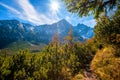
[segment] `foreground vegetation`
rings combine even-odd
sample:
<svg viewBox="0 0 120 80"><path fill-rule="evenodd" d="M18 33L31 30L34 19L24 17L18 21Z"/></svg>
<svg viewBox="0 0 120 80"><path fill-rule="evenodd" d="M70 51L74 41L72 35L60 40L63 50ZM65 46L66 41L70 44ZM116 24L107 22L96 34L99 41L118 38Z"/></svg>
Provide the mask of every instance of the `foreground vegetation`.
<svg viewBox="0 0 120 80"><path fill-rule="evenodd" d="M113 16L105 16L107 15L102 16L97 19L97 23L95 27L95 34L94 38L90 39L87 41L82 43L80 42L74 42L71 30L70 32L69 32L65 43L61 43L58 36L56 34L53 38L53 39L50 44L43 49L43 51L37 54L32 53L32 54L27 50L21 50L17 53L12 55L6 55L10 52L4 51L0 51L0 80L82 80L88 78L85 73L89 72L91 74L89 77L90 79L92 74L96 74L97 76L97 80L120 80L120 69L119 71L120 65L120 22L120 6L118 6L117 10ZM93 79L91 80L95 80L96 79Z"/></svg>
<svg viewBox="0 0 120 80"><path fill-rule="evenodd" d="M68 80L72 79L72 77L78 73L82 73L86 66L86 64L89 64L92 59L94 52L95 51L91 51L91 47L84 44L76 43L71 43L73 44L68 43L64 44L61 45L60 43L56 42L52 43L50 43L41 53L37 54L29 54L31 53L27 50L23 51L24 50L19 51L18 53L11 56L3 55L0 58L0 79L5 80L9 79L10 80L30 80L64 80Z"/></svg>

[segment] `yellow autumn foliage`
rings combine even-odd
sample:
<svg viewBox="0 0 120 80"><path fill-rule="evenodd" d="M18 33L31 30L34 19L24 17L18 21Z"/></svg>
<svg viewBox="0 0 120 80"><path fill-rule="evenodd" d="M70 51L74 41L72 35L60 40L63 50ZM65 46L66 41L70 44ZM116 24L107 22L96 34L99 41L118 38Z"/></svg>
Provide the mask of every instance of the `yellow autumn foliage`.
<svg viewBox="0 0 120 80"><path fill-rule="evenodd" d="M120 57L115 56L115 53L116 51L113 47L109 46L110 47L106 47L102 50L98 51L91 63L91 69L97 74L98 74L101 79L102 80L120 80L120 69L119 71L120 65Z"/></svg>

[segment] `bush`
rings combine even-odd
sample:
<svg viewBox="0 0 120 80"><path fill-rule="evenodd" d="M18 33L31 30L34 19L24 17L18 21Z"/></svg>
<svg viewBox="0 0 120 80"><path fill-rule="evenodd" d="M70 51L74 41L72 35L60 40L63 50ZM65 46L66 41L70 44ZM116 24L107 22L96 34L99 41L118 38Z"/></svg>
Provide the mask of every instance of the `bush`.
<svg viewBox="0 0 120 80"><path fill-rule="evenodd" d="M111 47L107 47L102 50L98 51L93 60L92 59L91 68L96 74L98 74L101 79L102 80L107 80L105 79L110 80L119 80L120 78L120 69L119 71L120 65L120 57L117 57L115 56L116 52L116 48L115 50L113 46Z"/></svg>
<svg viewBox="0 0 120 80"><path fill-rule="evenodd" d="M97 20L97 25L95 27L95 38L97 38L97 40L101 43L105 44L106 45L110 44L111 45L120 46L120 8L118 8L118 10L111 18L104 16L103 16Z"/></svg>

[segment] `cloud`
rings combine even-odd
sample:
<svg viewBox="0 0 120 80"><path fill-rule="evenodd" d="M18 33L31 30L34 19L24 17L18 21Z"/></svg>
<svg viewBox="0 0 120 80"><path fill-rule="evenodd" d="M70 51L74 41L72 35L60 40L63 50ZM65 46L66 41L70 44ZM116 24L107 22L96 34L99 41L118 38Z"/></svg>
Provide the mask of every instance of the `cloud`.
<svg viewBox="0 0 120 80"><path fill-rule="evenodd" d="M14 8L5 4L1 3L0 4L1 5L8 9L20 19L30 22L37 25L46 24L51 24L57 21L58 19L59 21L59 18L54 16L54 14L46 14L46 15L42 13L37 12L33 5L28 1L30 0L18 0L15 2L19 5L17 5L21 10L18 11L14 6Z"/></svg>
<svg viewBox="0 0 120 80"><path fill-rule="evenodd" d="M50 19L54 22L61 20L60 19L59 14L60 16L61 11L60 13L61 5L61 1L59 0L49 0L49 3L47 5L48 9L49 7L48 12L50 13L47 14Z"/></svg>
<svg viewBox="0 0 120 80"><path fill-rule="evenodd" d="M68 16L67 15L65 19L68 21L70 21L70 17Z"/></svg>
<svg viewBox="0 0 120 80"><path fill-rule="evenodd" d="M19 15L21 13L19 11L5 4L1 3L0 4L1 5L6 8L13 12L14 13Z"/></svg>
<svg viewBox="0 0 120 80"><path fill-rule="evenodd" d="M22 10L22 15L18 17L20 17L22 19L27 20L35 24L40 24L51 23L52 21L46 16L42 14L38 13L29 1L30 0L17 0L18 5L19 5Z"/></svg>
<svg viewBox="0 0 120 80"><path fill-rule="evenodd" d="M87 20L82 23L86 25L88 26L93 27L94 27L94 26L96 23L95 19L90 19L92 20Z"/></svg>
<svg viewBox="0 0 120 80"><path fill-rule="evenodd" d="M5 4L0 2L0 6L1 5L6 8L13 13L12 16L14 16L24 21L26 21L32 23L36 25L47 24L51 24L55 22L59 21L59 20L64 18L65 19L69 22L72 23L73 26L75 26L79 23L82 23L91 27L95 27L94 26L96 23L94 19L90 17L86 18L86 17L79 18L77 14L73 14L67 11L67 8L66 10L65 6L61 0L48 0L48 3L44 3L48 9L47 10L49 11L45 12L41 12L43 13L37 11L35 7L31 4L29 0L15 0L14 3L15 4L14 7ZM51 10L51 7L50 6L52 2L56 2L58 6L57 11L55 7L55 10ZM45 7L43 6L42 6L38 9L42 8L41 9ZM15 7L16 6L18 7Z"/></svg>

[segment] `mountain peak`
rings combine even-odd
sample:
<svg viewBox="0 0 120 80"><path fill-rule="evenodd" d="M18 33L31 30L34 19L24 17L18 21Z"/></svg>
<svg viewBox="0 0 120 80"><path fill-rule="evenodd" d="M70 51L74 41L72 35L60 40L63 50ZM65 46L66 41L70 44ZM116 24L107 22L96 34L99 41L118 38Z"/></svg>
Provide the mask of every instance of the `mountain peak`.
<svg viewBox="0 0 120 80"><path fill-rule="evenodd" d="M66 19L62 19L59 21L68 21Z"/></svg>
<svg viewBox="0 0 120 80"><path fill-rule="evenodd" d="M84 28L92 28L84 24L80 24L80 23L75 27Z"/></svg>
<svg viewBox="0 0 120 80"><path fill-rule="evenodd" d="M84 24L78 23L77 27L78 26L87 26Z"/></svg>
<svg viewBox="0 0 120 80"><path fill-rule="evenodd" d="M60 21L55 24L59 25L59 27L68 27L69 28L73 26L65 19L61 19Z"/></svg>
<svg viewBox="0 0 120 80"><path fill-rule="evenodd" d="M69 23L70 24L66 19L62 19L58 22L61 23Z"/></svg>

